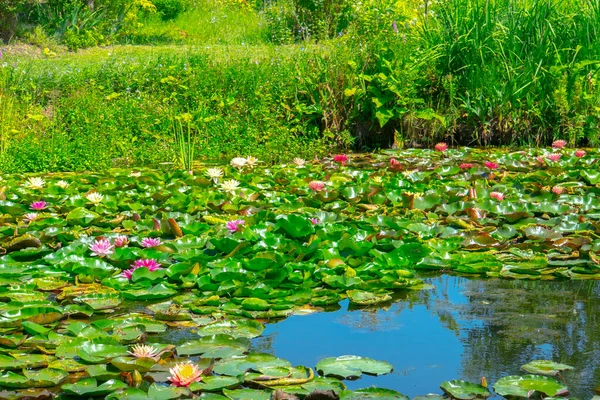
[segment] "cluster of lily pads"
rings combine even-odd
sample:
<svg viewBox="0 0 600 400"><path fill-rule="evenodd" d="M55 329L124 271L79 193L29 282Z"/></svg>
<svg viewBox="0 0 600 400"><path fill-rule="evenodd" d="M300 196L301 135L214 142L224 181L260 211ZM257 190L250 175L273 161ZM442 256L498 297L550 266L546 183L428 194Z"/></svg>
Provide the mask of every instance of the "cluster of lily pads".
<svg viewBox="0 0 600 400"><path fill-rule="evenodd" d="M202 392L201 398L268 399L272 387L302 396L318 389L339 392L343 398L382 398L380 391L349 392L338 379L354 376L328 371L327 365L375 374L391 372L389 363L351 356L321 361L314 372L267 354L250 352L249 339L260 335L264 326L260 320L318 311L348 298L353 307L390 302L395 291L426 287L416 274L423 270L520 279L600 279L600 202L598 152L569 149L559 143L553 150L486 151L437 145L435 151L417 150L348 156L309 161L296 159L285 165L263 165L253 157L234 159L228 166L201 166L191 172L135 171L112 170L101 173L4 176L0 184L1 239L0 252L0 387L46 389L10 391L10 396L34 398L53 394L79 396L107 395L111 398L176 398ZM194 329L199 338L173 345L168 334L178 329Z"/></svg>

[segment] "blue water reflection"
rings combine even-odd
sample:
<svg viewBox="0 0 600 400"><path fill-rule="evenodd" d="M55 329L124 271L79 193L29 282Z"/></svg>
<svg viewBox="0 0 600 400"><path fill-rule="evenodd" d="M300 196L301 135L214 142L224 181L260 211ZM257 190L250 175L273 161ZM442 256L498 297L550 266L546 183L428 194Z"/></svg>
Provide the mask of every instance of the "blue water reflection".
<svg viewBox="0 0 600 400"><path fill-rule="evenodd" d="M439 384L446 380L459 378L477 382L485 375L491 384L502 376L521 373L520 366L534 359L549 359L577 366L577 371L566 374L571 393L585 399L593 397L593 389L600 381L599 355L600 290L597 282L567 281L560 282L485 280L446 276L425 278L435 286L433 290L406 293L398 296L393 304L383 308L349 309L348 302L342 302L340 310L303 316L293 316L277 323L269 324L262 337L255 339L254 349L272 353L297 365L314 366L321 358L351 354L385 360L393 364L395 369L392 374L379 377L364 376L356 381L344 381L350 389L373 386L395 389L411 397L428 393L440 393Z"/></svg>

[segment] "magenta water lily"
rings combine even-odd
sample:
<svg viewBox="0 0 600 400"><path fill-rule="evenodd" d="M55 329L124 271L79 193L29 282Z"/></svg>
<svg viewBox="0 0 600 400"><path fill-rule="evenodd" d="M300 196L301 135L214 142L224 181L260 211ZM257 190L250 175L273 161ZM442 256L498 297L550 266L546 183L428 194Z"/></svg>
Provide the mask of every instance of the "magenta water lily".
<svg viewBox="0 0 600 400"><path fill-rule="evenodd" d="M159 246L161 243L161 242L160 238L144 238L141 243L142 247L146 248L150 248Z"/></svg>
<svg viewBox="0 0 600 400"><path fill-rule="evenodd" d="M226 222L226 229L231 233L233 233L238 232L245 223L245 221L241 219L237 219L239 220L234 220Z"/></svg>
<svg viewBox="0 0 600 400"><path fill-rule="evenodd" d="M91 254L94 256L103 257L114 253L114 247L108 239L97 239L88 247L92 252Z"/></svg>
<svg viewBox="0 0 600 400"><path fill-rule="evenodd" d="M35 201L30 204L30 208L33 210L39 211L45 209L47 206L47 202L45 201Z"/></svg>

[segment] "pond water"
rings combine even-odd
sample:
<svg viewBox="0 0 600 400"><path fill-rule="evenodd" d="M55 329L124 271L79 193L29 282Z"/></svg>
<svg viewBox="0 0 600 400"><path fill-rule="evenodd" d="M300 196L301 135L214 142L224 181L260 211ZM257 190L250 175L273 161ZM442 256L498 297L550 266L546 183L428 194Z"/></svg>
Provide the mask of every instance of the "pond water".
<svg viewBox="0 0 600 400"><path fill-rule="evenodd" d="M442 393L439 384L446 380L461 379L478 382L483 375L491 386L504 375L521 375L520 366L534 359L547 359L572 365L576 370L564 374L572 396L589 400L600 382L600 283L596 281L538 281L484 280L444 275L423 277L435 287L431 290L408 292L397 296L391 305L381 308L349 309L347 302L343 302L338 310L304 316L294 316L268 326L263 335L253 341L254 349L272 353L297 365L314 366L321 358L351 354L385 360L395 365L393 374L378 377L364 376L356 381L344 381L350 389L373 386L395 389L410 397L431 393Z"/></svg>

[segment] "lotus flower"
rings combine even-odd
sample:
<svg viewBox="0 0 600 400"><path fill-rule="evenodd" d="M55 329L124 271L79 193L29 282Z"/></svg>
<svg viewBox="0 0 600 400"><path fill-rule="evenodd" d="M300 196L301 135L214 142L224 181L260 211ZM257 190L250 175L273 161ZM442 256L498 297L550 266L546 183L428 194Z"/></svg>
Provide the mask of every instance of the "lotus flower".
<svg viewBox="0 0 600 400"><path fill-rule="evenodd" d="M490 195L490 197L495 199L499 201L503 201L505 196L504 195L503 193L499 192L491 192Z"/></svg>
<svg viewBox="0 0 600 400"><path fill-rule="evenodd" d="M160 238L144 238L141 243L142 247L146 248L150 248L159 246L161 243L161 242Z"/></svg>
<svg viewBox="0 0 600 400"><path fill-rule="evenodd" d="M447 143L441 142L439 143L437 143L434 148L435 148L436 151L442 152L446 152L448 148L448 147Z"/></svg>
<svg viewBox="0 0 600 400"><path fill-rule="evenodd" d="M237 157L235 158L233 158L230 162L231 166L237 169L241 169L242 168L246 165L247 161L245 158Z"/></svg>
<svg viewBox="0 0 600 400"><path fill-rule="evenodd" d="M325 182L321 181L310 181L308 185L311 190L315 192L317 192L322 191L325 187Z"/></svg>
<svg viewBox="0 0 600 400"><path fill-rule="evenodd" d="M91 192L86 195L86 197L89 201L95 205L97 205L102 202L102 201L104 198L105 197L101 194L97 192Z"/></svg>
<svg viewBox="0 0 600 400"><path fill-rule="evenodd" d="M174 386L188 387L191 383L199 381L202 379L202 370L199 369L198 366L189 362L184 363L179 363L170 369L171 376L168 378Z"/></svg>
<svg viewBox="0 0 600 400"><path fill-rule="evenodd" d="M488 169L493 170L498 168L499 166L500 165L496 163L491 161L486 161L484 164Z"/></svg>
<svg viewBox="0 0 600 400"><path fill-rule="evenodd" d="M563 192L563 188L558 186L554 186L552 189L552 191L554 194L561 195Z"/></svg>
<svg viewBox="0 0 600 400"><path fill-rule="evenodd" d="M30 208L33 210L39 211L45 209L47 205L47 202L43 201L35 201L30 204Z"/></svg>
<svg viewBox="0 0 600 400"><path fill-rule="evenodd" d="M473 164L471 163L461 163L459 167L461 169L469 169L473 167Z"/></svg>
<svg viewBox="0 0 600 400"><path fill-rule="evenodd" d="M320 223L320 219L316 218L309 218L309 221L314 225L316 225Z"/></svg>
<svg viewBox="0 0 600 400"><path fill-rule="evenodd" d="M338 163L344 166L348 160L348 156L345 154L336 154L338 155L334 155L333 160Z"/></svg>
<svg viewBox="0 0 600 400"><path fill-rule="evenodd" d="M581 158L585 156L586 154L587 153L583 150L577 150L574 154L577 158Z"/></svg>
<svg viewBox="0 0 600 400"><path fill-rule="evenodd" d="M68 182L64 180L60 180L56 182L56 186L60 187L61 188L65 189L70 185L69 182Z"/></svg>
<svg viewBox="0 0 600 400"><path fill-rule="evenodd" d="M28 213L24 215L24 221L29 223L35 220L38 216L38 214L36 213Z"/></svg>
<svg viewBox="0 0 600 400"><path fill-rule="evenodd" d="M159 352L155 347L150 345L139 344L132 346L131 351L127 352L131 355L137 358L149 358L155 360L153 361L158 361L162 352Z"/></svg>
<svg viewBox="0 0 600 400"><path fill-rule="evenodd" d="M115 243L115 247L120 248L118 247L123 247L129 243L129 240L127 236L120 235L116 237L115 237L114 241Z"/></svg>
<svg viewBox="0 0 600 400"><path fill-rule="evenodd" d="M557 149L561 149L567 145L567 142L563 140L557 140L552 143L552 147Z"/></svg>
<svg viewBox="0 0 600 400"><path fill-rule="evenodd" d="M233 179L229 180L228 180L221 183L221 188L225 191L230 193L234 193L237 188L239 187L240 183L239 181Z"/></svg>
<svg viewBox="0 0 600 400"><path fill-rule="evenodd" d="M111 245L110 241L106 239L99 239L101 240L96 240L88 247L92 252L92 256L103 257L113 253L113 245Z"/></svg>
<svg viewBox="0 0 600 400"><path fill-rule="evenodd" d="M246 165L251 166L249 167L254 167L259 161L258 159L252 156L250 156L246 158Z"/></svg>
<svg viewBox="0 0 600 400"><path fill-rule="evenodd" d="M30 177L25 184L25 186L29 187L31 189L42 189L44 186L46 182L42 178L36 177Z"/></svg>
<svg viewBox="0 0 600 400"><path fill-rule="evenodd" d="M216 183L219 178L223 176L223 169L219 168L210 168L205 171L205 174L210 178Z"/></svg>
<svg viewBox="0 0 600 400"><path fill-rule="evenodd" d="M306 161L304 159L300 158L294 158L293 163L298 167L303 167L306 163Z"/></svg>
<svg viewBox="0 0 600 400"><path fill-rule="evenodd" d="M151 272L161 269L161 264L156 261L157 260L151 259L139 259L141 260L136 260L133 265L133 270L140 268L146 268Z"/></svg>
<svg viewBox="0 0 600 400"><path fill-rule="evenodd" d="M245 221L241 219L237 220L228 221L226 224L226 228L230 233L234 233L240 230L240 227L245 224Z"/></svg>
<svg viewBox="0 0 600 400"><path fill-rule="evenodd" d="M560 160L561 156L561 154L557 153L552 153L547 156L548 159L554 162L556 162Z"/></svg>

